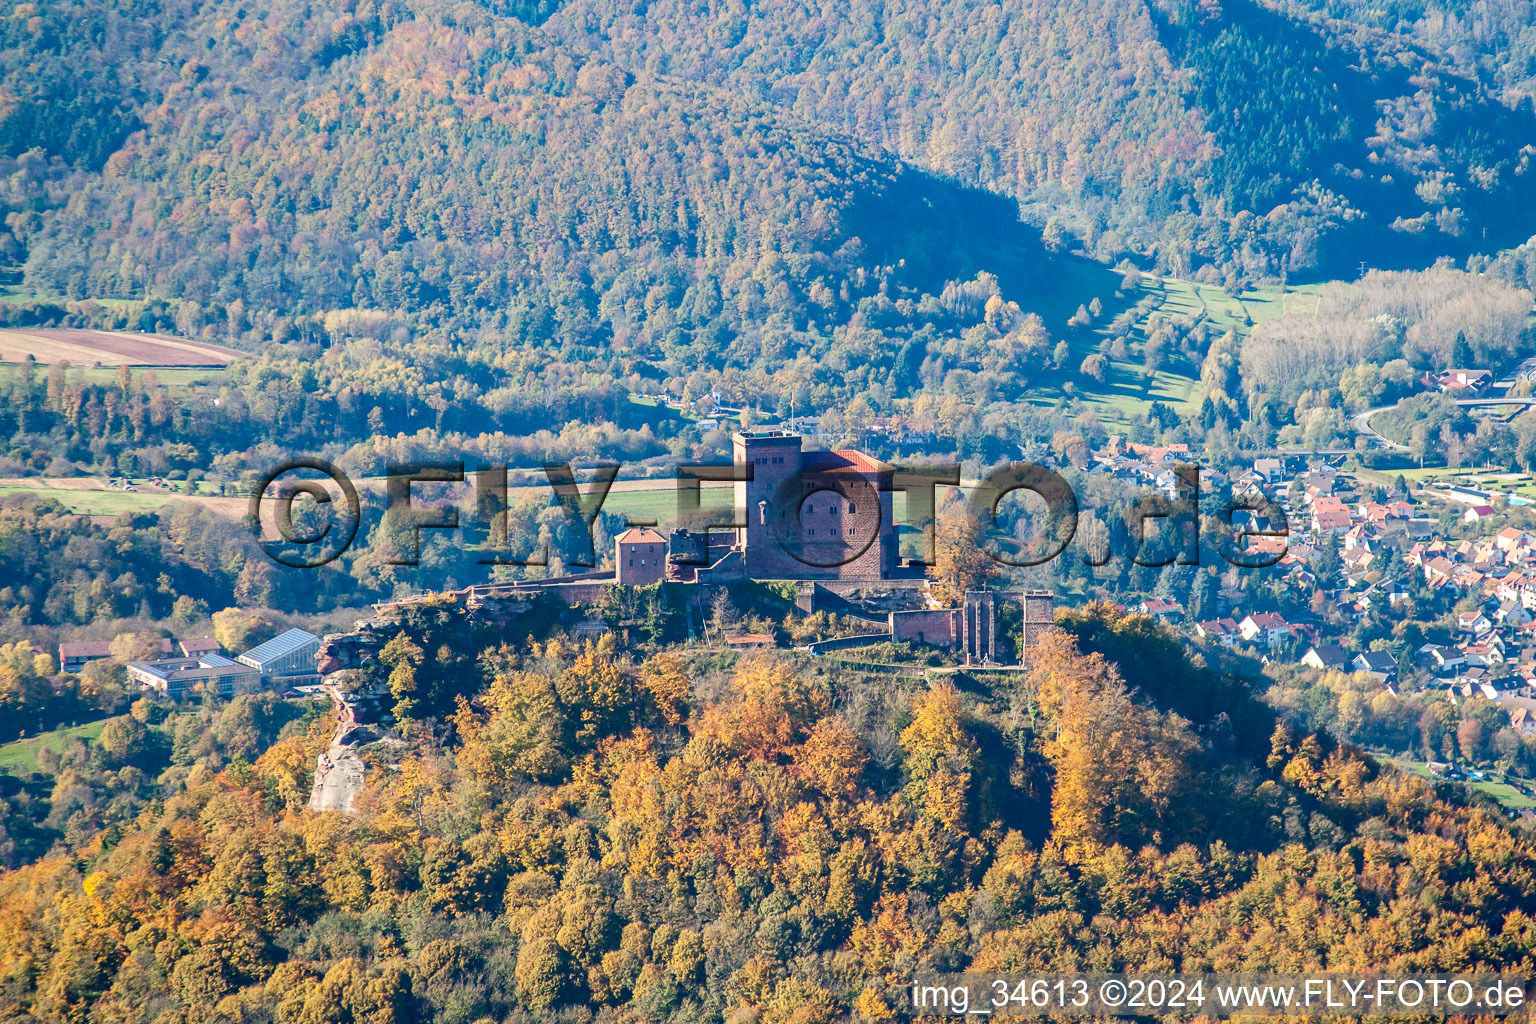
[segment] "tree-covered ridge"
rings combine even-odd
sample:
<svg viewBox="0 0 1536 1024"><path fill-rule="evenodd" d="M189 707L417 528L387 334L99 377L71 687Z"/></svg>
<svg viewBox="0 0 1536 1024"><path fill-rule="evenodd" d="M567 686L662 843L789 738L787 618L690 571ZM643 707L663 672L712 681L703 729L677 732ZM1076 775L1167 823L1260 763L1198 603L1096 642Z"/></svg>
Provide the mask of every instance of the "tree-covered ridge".
<svg viewBox="0 0 1536 1024"><path fill-rule="evenodd" d="M569 416L621 420L602 392L644 392L707 368L739 377L738 391L779 398L786 389L834 389L844 401L874 385L899 393L924 386L917 373L937 332L976 327L997 280L979 277L980 257L957 244L953 214L992 236L1007 223L963 192L913 173L871 147L843 140L793 115L734 92L574 55L516 20L460 8L451 13L377 19L366 48L323 64L299 58L280 18L268 32L234 32L232 70L209 59L168 84L152 119L99 177L26 155L14 162L6 204L28 216L13 218L13 249L26 254L24 286L37 294L158 296L121 325L211 336L247 347L363 340L351 351L274 353L273 377L293 376L312 401L334 398L347 428L361 433L374 409L385 423L458 427L492 421L521 434ZM1002 327L1031 359L1001 368L1000 389L1017 393L1051 347L1042 324L1016 311ZM1007 257L1019 296L1048 293L1060 260L1026 248ZM910 365L892 377L893 348L908 346ZM960 366L979 366L985 345L972 343ZM261 89L246 80L252 65L269 69ZM131 314L116 306L98 311L103 324Z"/></svg>
<svg viewBox="0 0 1536 1024"><path fill-rule="evenodd" d="M210 601L221 607L232 602L236 591L253 597L248 588L262 580L272 582L270 567L260 561L247 561L246 533L236 524L201 514L190 506L164 516L125 516L108 527L94 526L89 517L69 514L58 503L11 499L0 505L0 557L9 570L0 592L0 607L12 623L90 623L137 616L164 617L172 613L179 595L196 595L206 611Z"/></svg>
<svg viewBox="0 0 1536 1024"><path fill-rule="evenodd" d="M581 647L538 641L484 651L477 668L460 667L458 708L439 729L413 728L405 748L371 748L375 774L356 816L302 812L316 724L245 722L270 746L249 760L221 740L165 782L170 794L128 826L0 878L5 928L0 930L1 999L19 1019L349 1021L614 1020L885 1020L903 1011L902 990L915 970L1340 970L1530 970L1534 846L1482 808L1456 805L1325 737L1249 720L1241 681L1187 662L1151 622L1098 608L1069 617L1021 677L893 684L768 656L724 661L666 650L625 651L609 638ZM114 757L164 757L131 737L160 728L142 723L113 741ZM1171 707L1199 705L1207 712L1187 719Z"/></svg>
<svg viewBox="0 0 1536 1024"><path fill-rule="evenodd" d="M1355 262L1401 270L1424 266L1445 255L1466 256L1520 243L1531 229L1524 215L1533 198L1526 144L1536 124L1529 98L1495 89L1478 74L1393 36L1358 37L1340 22L1315 21L1293 5L1280 9L1247 0L1228 0L1223 4L1159 3L1163 36L1191 78L1217 147L1211 182L1230 210L1242 209L1264 216L1261 224L1240 213L1222 229L1225 245L1258 244L1269 260L1288 247L1285 257L1261 271L1252 252L1242 258L1251 273L1285 273L1324 265L1340 276L1353 272ZM1195 251L1220 243L1209 237Z"/></svg>
<svg viewBox="0 0 1536 1024"><path fill-rule="evenodd" d="M1212 155L1197 112L1190 109L1144 5L1112 2L1068 6L1032 1L968 9L904 2L864 2L828 7L791 1L720 8L686 3L640 4L581 0L564 6L550 25L630 66L654 66L675 74L740 90L756 85L782 106L881 145L903 159L950 178L1018 197L1058 188L1075 197L1101 195L1112 200L1132 191L1144 217L1159 219L1172 209L1173 192Z"/></svg>
<svg viewBox="0 0 1536 1024"><path fill-rule="evenodd" d="M707 277L712 288L750 274L760 258L779 256L746 291L771 292L783 282L803 303L815 277L831 276L834 285L852 268L827 265L837 244L838 212L855 189L876 187L882 169L832 141L799 134L689 88L650 88L627 94L625 72L593 63L578 69L562 51L545 49L518 21L485 18L471 28L409 20L392 28L366 53L267 92L221 97L230 83L215 79L172 86L161 109L162 121L122 154L112 176L72 197L58 226L82 248L33 264L27 281L45 293L62 293L68 268L87 267L92 294L133 294L148 274L160 274L174 299L266 311L283 305L293 317L363 307L378 316L408 315L427 325L446 319L508 330L535 316L591 319L602 299L616 307L600 318L620 332L662 300L691 326L702 327L721 312L722 296L683 295L691 277ZM579 322L558 325L541 321L532 349L603 343ZM611 292L627 272L643 283L636 295Z"/></svg>
<svg viewBox="0 0 1536 1024"><path fill-rule="evenodd" d="M1278 6L1299 18L1325 24L1336 34L1355 37L1363 47L1393 52L1406 51L1445 64L1461 74L1485 81L1512 105L1536 94L1536 26L1532 25L1527 7L1518 0L1490 0L1473 4L1427 0L1399 0L1363 5L1340 0L1285 0Z"/></svg>
<svg viewBox="0 0 1536 1024"><path fill-rule="evenodd" d="M1304 389L1338 383L1344 373L1397 360L1422 371L1442 367L1504 366L1516 361L1527 343L1532 295L1492 277L1438 267L1420 274L1373 272L1350 286L1331 287L1320 293L1314 306L1278 317L1255 328L1241 347L1241 375L1248 387L1292 399Z"/></svg>
<svg viewBox="0 0 1536 1024"><path fill-rule="evenodd" d="M1435 66L1412 75L1412 53L1364 54L1356 44L1250 4L1148 7L1137 0L1108 0L1090 9L1017 1L983 10L860 2L824 10L787 3L723 9L573 2L551 12L423 3L280 4L258 14L232 4L39 6L0 29L9 87L3 254L30 295L160 301L148 325L252 345L340 330L473 351L487 374L594 375L593 359L612 349L667 367L777 365L852 347L866 325L897 344L926 327L956 329L924 301L998 267L997 253L978 252L914 274L934 233L905 229L944 203L941 186L904 187L928 174L1017 202L1053 248L1071 244L1112 263L1129 254L1182 274L1201 269L1233 282L1471 251L1527 226L1521 146L1534 134L1529 108L1505 109L1478 84ZM1003 298L1058 319L1050 302L1005 279ZM1037 271L1051 271L1031 231L1012 229ZM91 131L89 146L76 135L105 117L128 127ZM89 69L100 66L122 80L103 85Z"/></svg>

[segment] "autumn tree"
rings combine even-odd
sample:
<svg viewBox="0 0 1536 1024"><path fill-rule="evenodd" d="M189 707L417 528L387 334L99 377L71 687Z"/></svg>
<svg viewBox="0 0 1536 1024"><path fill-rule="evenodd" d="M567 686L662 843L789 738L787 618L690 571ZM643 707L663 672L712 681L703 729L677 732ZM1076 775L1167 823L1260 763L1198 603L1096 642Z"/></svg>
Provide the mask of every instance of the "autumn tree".
<svg viewBox="0 0 1536 1024"><path fill-rule="evenodd" d="M1057 769L1052 799L1052 839L1071 855L1088 855L1108 845L1167 841L1175 829L1188 828L1195 788L1190 762L1200 744L1184 720L1137 703L1117 669L1098 654L1083 655L1070 637L1059 631L1049 631L1032 651L1027 679L1046 722L1044 751Z"/></svg>
<svg viewBox="0 0 1536 1024"><path fill-rule="evenodd" d="M952 509L948 514L940 516L935 530L935 560L930 587L934 598L946 607L961 604L967 591L982 590L997 575L998 566L983 547L979 526L967 511Z"/></svg>
<svg viewBox="0 0 1536 1024"><path fill-rule="evenodd" d="M668 724L677 725L683 720L691 685L682 660L676 653L664 652L653 656L642 663L639 673L640 684Z"/></svg>

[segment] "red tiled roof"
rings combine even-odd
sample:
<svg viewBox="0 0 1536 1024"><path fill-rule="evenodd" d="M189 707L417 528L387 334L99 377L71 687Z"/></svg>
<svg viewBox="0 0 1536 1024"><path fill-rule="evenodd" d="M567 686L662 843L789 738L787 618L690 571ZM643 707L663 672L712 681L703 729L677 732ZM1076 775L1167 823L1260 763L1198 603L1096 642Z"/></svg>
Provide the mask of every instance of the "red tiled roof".
<svg viewBox="0 0 1536 1024"><path fill-rule="evenodd" d="M110 641L84 641L82 642L64 642L59 644L59 651L61 658L71 658L83 657L92 658L110 656ZM157 650L168 654L172 649L172 642L170 638L162 637L157 640Z"/></svg>
<svg viewBox="0 0 1536 1024"><path fill-rule="evenodd" d="M110 641L86 641L84 642L65 642L59 644L59 652L62 658L79 657L104 657L110 655Z"/></svg>
<svg viewBox="0 0 1536 1024"><path fill-rule="evenodd" d="M894 467L858 450L847 449L831 451L805 451L802 456L802 468L823 471L849 469L864 473L875 473L892 470Z"/></svg>

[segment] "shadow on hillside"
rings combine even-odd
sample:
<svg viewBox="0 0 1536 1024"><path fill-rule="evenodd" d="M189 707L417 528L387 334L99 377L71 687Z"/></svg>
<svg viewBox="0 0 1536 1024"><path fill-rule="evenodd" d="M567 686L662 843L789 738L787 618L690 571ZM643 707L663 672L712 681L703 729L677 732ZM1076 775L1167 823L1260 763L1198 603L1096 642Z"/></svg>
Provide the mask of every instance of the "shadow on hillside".
<svg viewBox="0 0 1536 1024"><path fill-rule="evenodd" d="M1099 296L1109 317L1128 304L1114 299L1120 278L1106 266L1051 251L1045 244L1040 230L1019 220L1018 206L1012 199L962 185L907 167L893 182L859 195L849 212L849 231L863 241L869 262L900 267L901 282L922 292L938 295L948 281L965 282L986 271L998 277L1003 296L1042 316L1055 337L1079 305Z"/></svg>
<svg viewBox="0 0 1536 1024"><path fill-rule="evenodd" d="M1522 243L1536 230L1536 175L1522 172L1521 149L1536 140L1536 119L1529 98L1513 109L1500 103L1481 82L1432 69L1432 57L1411 47L1363 52L1251 0L1228 0L1218 8L1187 3L1155 18L1159 35L1172 56L1195 75L1197 100L1222 151L1214 170L1227 203L1265 215L1315 180L1365 216L1337 226L1316 241L1316 266L1306 270L1308 278L1356 277L1360 264L1383 269L1421 268L1446 255L1458 259ZM1415 193L1420 179L1370 147L1386 105L1405 104L1422 89L1428 90L1426 144L1438 147L1437 164L1459 190L1444 205L1461 213L1436 223L1438 207ZM1491 183L1480 187L1472 179L1491 173Z"/></svg>

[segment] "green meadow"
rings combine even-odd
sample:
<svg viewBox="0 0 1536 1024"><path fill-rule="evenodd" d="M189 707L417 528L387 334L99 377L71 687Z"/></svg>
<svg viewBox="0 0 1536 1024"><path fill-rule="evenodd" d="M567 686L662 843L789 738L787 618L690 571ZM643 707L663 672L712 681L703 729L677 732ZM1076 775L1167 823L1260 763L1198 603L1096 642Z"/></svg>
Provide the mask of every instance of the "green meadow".
<svg viewBox="0 0 1536 1024"><path fill-rule="evenodd" d="M25 737L0 746L0 770L17 770L21 773L29 773L38 770L38 754L45 748L57 753L62 751L69 740L77 738L90 744L100 736L105 724L105 719L85 724L63 727L31 737Z"/></svg>

